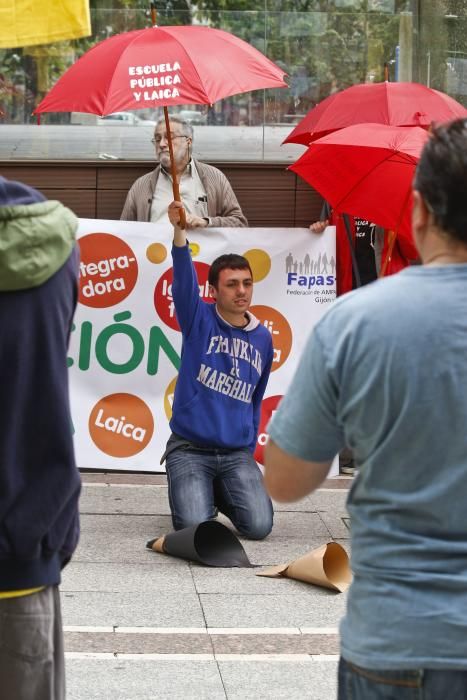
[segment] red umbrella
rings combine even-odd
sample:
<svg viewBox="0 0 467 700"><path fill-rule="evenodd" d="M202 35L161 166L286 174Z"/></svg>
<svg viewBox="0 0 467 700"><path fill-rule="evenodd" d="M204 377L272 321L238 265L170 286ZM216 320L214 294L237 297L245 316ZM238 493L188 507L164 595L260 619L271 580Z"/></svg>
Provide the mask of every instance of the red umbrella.
<svg viewBox="0 0 467 700"><path fill-rule="evenodd" d="M416 126L428 128L432 122L442 123L460 117L467 117L467 109L446 94L417 83L407 82L382 82L356 85L331 95L316 106L305 116L284 141L284 143L295 143L307 145L331 132L356 124L375 123L396 126Z"/></svg>
<svg viewBox="0 0 467 700"><path fill-rule="evenodd" d="M94 46L66 71L33 112L37 115L46 112L75 111L105 115L124 110L163 106L172 165L172 175L175 199L180 199L173 159L167 106L186 104L211 104L224 97L262 88L287 87L282 70L257 50L242 40L224 31L203 26L155 26L113 36Z"/></svg>
<svg viewBox="0 0 467 700"><path fill-rule="evenodd" d="M290 168L315 188L332 206L337 211L365 218L385 228L390 229L412 241L411 232L411 193L414 171L424 145L429 137L428 132L420 127L394 127L377 124L359 124L342 129L311 143L308 149Z"/></svg>
<svg viewBox="0 0 467 700"><path fill-rule="evenodd" d="M124 110L134 110L150 107L190 104L210 104L225 97L262 88L285 87L284 72L256 49L228 32L203 26L156 26L115 35L95 45L64 73L33 112L38 115L45 112L73 111L93 113L101 116Z"/></svg>

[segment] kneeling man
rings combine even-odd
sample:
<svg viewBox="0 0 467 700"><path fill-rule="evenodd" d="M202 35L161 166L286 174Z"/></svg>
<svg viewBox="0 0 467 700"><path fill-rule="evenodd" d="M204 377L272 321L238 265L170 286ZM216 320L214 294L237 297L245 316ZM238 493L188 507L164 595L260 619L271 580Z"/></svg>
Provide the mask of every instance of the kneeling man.
<svg viewBox="0 0 467 700"><path fill-rule="evenodd" d="M264 539L272 530L273 512L271 501L265 490L261 472L253 457L259 423L261 402L266 388L273 357L271 334L249 311L253 288L252 271L246 258L233 254L220 256L212 264L209 275L210 292L216 304L206 303L200 297L198 282L184 231L178 227L181 203L173 201L169 207L169 219L174 226L173 257L173 299L183 338L182 357L170 424L172 431L165 454L170 506L174 528L179 529L216 517L217 509L227 515L241 535L253 539Z"/></svg>

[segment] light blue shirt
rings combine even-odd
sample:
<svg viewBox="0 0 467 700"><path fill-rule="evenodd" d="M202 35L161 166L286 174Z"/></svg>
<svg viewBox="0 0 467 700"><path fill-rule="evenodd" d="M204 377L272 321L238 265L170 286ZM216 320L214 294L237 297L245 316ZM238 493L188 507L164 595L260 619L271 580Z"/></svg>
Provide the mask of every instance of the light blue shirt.
<svg viewBox="0 0 467 700"><path fill-rule="evenodd" d="M351 520L353 582L350 589L346 616L341 624L342 654L347 661L372 669L449 668L467 669L467 264L435 267L414 267L349 294L339 299L313 330L291 386L269 426L269 434L282 449L308 461L328 461L345 445L352 448L358 472L350 491L347 504Z"/></svg>

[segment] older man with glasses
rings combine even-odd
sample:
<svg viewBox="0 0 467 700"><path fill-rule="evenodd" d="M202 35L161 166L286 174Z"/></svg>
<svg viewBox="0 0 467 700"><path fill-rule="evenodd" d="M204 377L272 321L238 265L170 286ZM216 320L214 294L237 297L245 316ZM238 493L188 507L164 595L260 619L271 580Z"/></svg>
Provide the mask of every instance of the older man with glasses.
<svg viewBox="0 0 467 700"><path fill-rule="evenodd" d="M179 181L181 197L186 211L187 228L224 227L244 227L248 224L230 184L221 171L214 167L200 162L192 158L193 129L191 125L176 116L170 116L170 130L172 138L175 167ZM173 199L169 150L165 122L163 118L157 123L152 141L159 164L153 171L137 179L129 191L121 216L121 220L136 221L150 221L156 223L168 223L168 205Z"/></svg>

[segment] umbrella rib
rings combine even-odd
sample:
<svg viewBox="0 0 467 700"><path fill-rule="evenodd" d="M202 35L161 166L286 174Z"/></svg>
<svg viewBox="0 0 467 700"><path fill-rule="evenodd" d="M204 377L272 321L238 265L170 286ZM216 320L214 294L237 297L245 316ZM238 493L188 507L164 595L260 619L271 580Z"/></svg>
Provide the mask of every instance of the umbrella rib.
<svg viewBox="0 0 467 700"><path fill-rule="evenodd" d="M320 122L325 119L327 113L333 106L333 104L335 100L335 98L331 100L330 100L319 117L317 123L315 124L315 128L313 131L309 131L309 133L311 137L313 133L320 131L319 126ZM319 104L315 106L318 108ZM296 128L298 128L298 124Z"/></svg>
<svg viewBox="0 0 467 700"><path fill-rule="evenodd" d="M202 86L204 94L208 104L212 104L213 100L211 98L207 93L205 89L203 81L197 68L194 62L191 58L189 54L182 44L182 47L196 74ZM243 91L236 78L230 71L222 62L222 70L229 74L229 76L237 85L239 91L234 93L230 93L230 95L235 94L239 94L243 92ZM223 97L229 96L228 94Z"/></svg>
<svg viewBox="0 0 467 700"><path fill-rule="evenodd" d="M238 91L233 93L228 94L223 96L226 97L238 94L242 94L246 92L252 92L252 89L244 89L240 84L235 74L233 74L229 66L221 64L224 71L229 74L230 79L238 86ZM227 37L228 43L232 44L231 35L223 30L216 30L227 34ZM258 87L253 90L265 90L265 87ZM283 81L284 76L287 73L283 72L282 81ZM265 57L271 64L271 61L265 56Z"/></svg>
<svg viewBox="0 0 467 700"><path fill-rule="evenodd" d="M193 69L198 77L199 81L208 104L211 104L211 100L209 96L207 94L202 80L198 70L194 62L185 48L185 46L181 45L186 56L193 68Z"/></svg>
<svg viewBox="0 0 467 700"><path fill-rule="evenodd" d="M129 46L136 42L139 37L139 35L133 38L129 43L124 46L113 71L108 90L107 91L103 113L104 116L107 112L107 105L109 100L112 95L112 89L113 83L116 77L117 72L117 68L119 67L121 61L124 54L127 50Z"/></svg>

